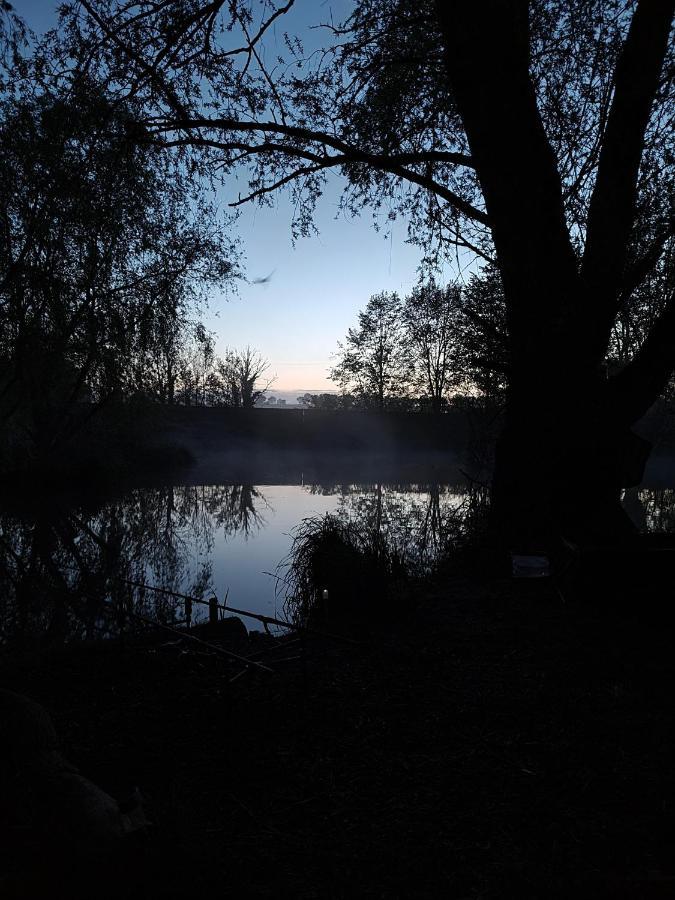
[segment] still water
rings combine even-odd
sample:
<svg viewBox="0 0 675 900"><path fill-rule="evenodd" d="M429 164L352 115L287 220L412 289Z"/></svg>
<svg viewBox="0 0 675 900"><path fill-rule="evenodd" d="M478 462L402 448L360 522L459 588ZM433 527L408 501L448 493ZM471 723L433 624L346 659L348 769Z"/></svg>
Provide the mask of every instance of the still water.
<svg viewBox="0 0 675 900"><path fill-rule="evenodd" d="M44 503L34 514L0 514L0 641L6 645L38 636L49 643L110 636L117 632L118 609L131 607L136 613L171 625L185 617L184 605L163 594L137 588L140 583L200 598L216 596L221 603L272 616L283 616L284 591L279 580L299 522L329 513L356 521L379 530L419 567L429 566L442 546L449 528L457 523L466 497L467 485L410 484L266 485L235 484L166 486L134 489L95 508ZM194 606L193 621L208 617L208 609ZM261 626L251 619L245 621L249 629Z"/></svg>
<svg viewBox="0 0 675 900"><path fill-rule="evenodd" d="M290 553L298 524L307 519L331 514L381 531L400 551L415 571L427 570L449 541L459 533L471 504L482 499L474 484L457 479L455 483L317 484L252 485L243 484L178 485L132 489L120 497L94 505L43 502L35 512L0 512L0 644L5 646L104 638L117 634L121 608L169 625L185 619L185 605L166 595L138 588L139 583L201 598L215 597L236 607L271 616L284 616L283 562ZM625 500L628 511L643 531L674 530L675 490L664 488L629 492ZM194 606L193 621L208 617L207 608ZM249 629L261 626L252 619L245 620Z"/></svg>

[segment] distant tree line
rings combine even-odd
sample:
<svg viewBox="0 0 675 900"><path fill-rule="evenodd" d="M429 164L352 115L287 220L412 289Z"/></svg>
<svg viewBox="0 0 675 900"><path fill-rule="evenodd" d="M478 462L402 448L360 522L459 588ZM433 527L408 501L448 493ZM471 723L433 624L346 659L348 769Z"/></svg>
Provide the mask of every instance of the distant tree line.
<svg viewBox="0 0 675 900"><path fill-rule="evenodd" d="M349 329L344 341L338 344L337 360L329 376L340 387L340 395L306 395L298 400L304 405L326 408L407 409L445 410L452 396L472 396L494 401L504 392L508 379L508 354L505 310L500 278L495 268L487 267L478 275L473 275L466 285L452 284L441 286L433 278L417 286L404 299L394 292L383 292L373 295L358 316L358 326Z"/></svg>
<svg viewBox="0 0 675 900"><path fill-rule="evenodd" d="M176 379L171 396L160 397L164 402L189 406L212 406L251 409L259 403L274 379L267 376L269 362L249 346L239 351L229 348L222 357L216 353L213 336L200 324L195 329L190 341L182 349L176 374Z"/></svg>
<svg viewBox="0 0 675 900"><path fill-rule="evenodd" d="M494 265L486 264L463 284L438 285L432 277L403 298L393 291L373 294L339 346L329 377L339 386L339 393L303 394L297 403L307 408L336 409L398 409L443 411L451 404L470 402L494 405L504 401L509 382L509 343L507 313L500 273ZM632 297L624 303L613 329L604 362L608 376L621 371L644 343L663 306L663 298L672 290L674 269L669 256L656 262ZM662 393L668 409L675 405L675 385L672 377Z"/></svg>

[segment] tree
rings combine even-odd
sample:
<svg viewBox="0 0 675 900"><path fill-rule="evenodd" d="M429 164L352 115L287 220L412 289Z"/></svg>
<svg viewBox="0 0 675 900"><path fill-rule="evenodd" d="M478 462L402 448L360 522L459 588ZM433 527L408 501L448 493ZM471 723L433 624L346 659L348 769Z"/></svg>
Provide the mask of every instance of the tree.
<svg viewBox="0 0 675 900"><path fill-rule="evenodd" d="M484 266L480 273L473 273L468 282L458 293L457 307L454 323L456 331L455 335L454 376L458 386L465 386L470 393L476 391L490 402L504 396L508 386L509 376L509 351L507 317L501 280L498 270L493 266Z"/></svg>
<svg viewBox="0 0 675 900"><path fill-rule="evenodd" d="M179 356L176 392L177 402L190 406L222 406L232 408L253 408L273 382L273 378L264 378L270 364L262 355L248 346L240 351L228 349L222 358L215 352L215 336L199 322L194 329L191 340L183 345Z"/></svg>
<svg viewBox="0 0 675 900"><path fill-rule="evenodd" d="M215 37L222 3L183 2L124 4L81 0L83 19L70 17L81 60L105 46L97 58L102 69L145 99L147 130L166 146L197 146L224 170L249 164L250 188L246 197L266 202L274 189L289 188L297 203L296 232L309 231L313 205L331 168L341 171L346 178L345 208L357 211L365 205L408 216L411 238L424 246L431 258L462 247L499 266L507 315L510 368L506 418L493 483L494 536L521 546L555 541L560 534L589 542L625 530L618 507L620 488L639 480L646 449L629 430L657 398L675 368L675 295L666 296L648 334L620 372L604 378L604 360L621 305L673 246L672 216L665 201L672 187L673 136L667 111L673 100L671 27L674 0L595 0L581 5L571 0L477 1L361 0L345 23L326 26L330 45L306 62L300 41L288 40L292 66L280 63L268 71L260 50L271 25L294 5L271 6L267 21L254 24L253 4L228 3L223 26L242 40L224 45ZM630 255L646 198L652 196L656 239L636 257ZM214 100L203 102L205 79ZM573 499L583 493L585 514Z"/></svg>
<svg viewBox="0 0 675 900"><path fill-rule="evenodd" d="M637 4L616 59L613 76L613 94L592 165L596 176L587 202L583 252L577 254L566 217L560 165L543 124L530 71L533 36L526 4L486 3L487 21L455 3L437 7L446 69L479 177L498 259L508 311L511 365L507 419L498 454L493 500L505 523L516 524L521 541L571 530L593 539L612 527L620 488L640 479L640 459L627 463L626 456L639 457L641 449L627 430L655 400L675 362L672 352L663 348L663 334L654 331L649 353L641 352L612 381L603 380L602 367L626 274L627 252L634 219L642 152L655 98L660 89L661 74L673 12L673 4ZM590 498L596 521L580 523L575 501L579 488ZM480 40L486 50L485 63L477 72L471 48ZM675 314L675 298L662 324L668 329ZM518 133L518 141L503 141L506 130Z"/></svg>
<svg viewBox="0 0 675 900"><path fill-rule="evenodd" d="M220 361L215 352L215 337L199 322L193 330L192 340L183 346L178 363L178 399L185 406L202 406L211 405L214 401L214 393L217 397L224 388L219 379L218 367Z"/></svg>
<svg viewBox="0 0 675 900"><path fill-rule="evenodd" d="M222 370L222 375L228 389L230 406L251 409L276 379L265 377L271 365L263 356L248 346L240 351L228 351Z"/></svg>
<svg viewBox="0 0 675 900"><path fill-rule="evenodd" d="M338 343L338 363L331 369L330 378L345 392L351 392L365 405L373 405L381 409L391 400L404 394L408 385L411 362L403 351L401 339L403 330L401 301L396 293L381 292L370 297L365 309L358 314L358 328L349 328L344 344Z"/></svg>
<svg viewBox="0 0 675 900"><path fill-rule="evenodd" d="M508 333L503 293L499 272L493 267L487 266L479 273L474 273L465 286L455 282L442 287L432 278L420 284L401 302L385 294L383 304L376 304L381 321L379 332L374 323L375 314L360 317L358 329L349 330L347 346L341 346L340 365L333 370L334 378L342 380L343 388L356 384L359 377L363 383L355 392L361 405L370 402L377 393L377 385L395 384L395 390L387 390L386 404L410 408L409 400L415 402L415 408L430 408L437 412L443 410L453 390L481 396L492 402L504 393L508 380ZM317 395L303 396L303 405L316 405ZM372 364L372 360L389 360L385 369ZM344 392L342 398L331 398L335 406L345 398ZM371 299L371 310L376 307Z"/></svg>
<svg viewBox="0 0 675 900"><path fill-rule="evenodd" d="M326 393L316 394L307 393L297 398L300 405L306 408L329 411L333 411L350 409L354 407L354 399L352 395L348 394L336 394Z"/></svg>
<svg viewBox="0 0 675 900"><path fill-rule="evenodd" d="M441 411L446 403L449 389L456 382L457 370L456 356L458 329L457 315L461 294L460 289L455 285L448 285L443 289L432 279L425 284L419 285L405 298L402 311L402 320L404 328L403 338L414 360L417 384L435 412Z"/></svg>
<svg viewBox="0 0 675 900"><path fill-rule="evenodd" d="M5 91L0 98L0 361L2 365L2 412L5 423L24 434L29 453L50 454L55 444L71 435L82 415L78 403L86 401L101 405L111 399L121 400L135 394L174 392L176 349L205 290L234 276L230 247L183 173L168 156L129 137L134 117L126 103L112 100L94 80L77 76L61 86L41 81L34 63L25 64L32 77L29 86ZM161 373L153 361L158 355L164 358L163 387L157 383Z"/></svg>

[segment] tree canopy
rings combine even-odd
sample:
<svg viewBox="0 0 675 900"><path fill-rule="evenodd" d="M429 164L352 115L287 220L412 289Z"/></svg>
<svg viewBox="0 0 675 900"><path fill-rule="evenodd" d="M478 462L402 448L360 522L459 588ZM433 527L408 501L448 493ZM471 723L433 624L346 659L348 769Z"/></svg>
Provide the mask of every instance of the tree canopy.
<svg viewBox="0 0 675 900"><path fill-rule="evenodd" d="M0 383L3 419L24 430L34 448L47 453L58 437L69 432L78 400L99 403L140 393L151 396L157 384L156 360L164 360L164 375L209 288L229 281L236 272L233 246L200 192L175 160L159 149L135 139L136 115L131 101L114 102L99 82L83 75L58 82L42 77L40 62L32 58L21 65L26 79L0 95Z"/></svg>
<svg viewBox="0 0 675 900"><path fill-rule="evenodd" d="M78 0L65 5L64 22L70 55L81 72L92 69L120 96L132 96L141 108L142 139L165 148L181 148L212 173L248 175L248 189L231 202L268 201L275 190L287 188L295 202L295 233L311 231L313 206L333 169L344 176L343 206L354 213L368 207L384 218L405 215L411 239L423 247L429 261L468 252L499 267L509 335L509 401L495 478L494 507L518 512L524 542L527 522L553 533L569 531L577 512L569 507L570 482L585 486L605 509L626 479L627 430L652 404L675 368L675 295L666 279L651 322L620 371L603 380L604 362L620 314L673 251L673 88L672 0L595 0L582 4L567 0L482 0L474 4L425 0L358 0L344 22L324 22L317 33L293 16L301 4L170 0L129 4L111 0ZM612 473L601 486L596 474L601 466Z"/></svg>

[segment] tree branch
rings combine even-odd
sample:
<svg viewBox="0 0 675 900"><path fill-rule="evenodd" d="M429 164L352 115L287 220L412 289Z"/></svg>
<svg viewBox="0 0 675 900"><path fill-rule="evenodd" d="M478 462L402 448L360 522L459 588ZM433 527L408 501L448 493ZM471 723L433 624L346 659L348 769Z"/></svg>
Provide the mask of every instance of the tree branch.
<svg viewBox="0 0 675 900"><path fill-rule="evenodd" d="M675 234L675 223L671 223L668 227L663 229L646 252L629 267L624 272L618 297L618 307L622 306L630 297L656 265L662 254L667 241Z"/></svg>
<svg viewBox="0 0 675 900"><path fill-rule="evenodd" d="M625 269L628 242L633 224L639 170L645 134L659 81L675 6L675 0L639 0L628 34L616 67L614 95L600 153L596 181L589 208L586 243L581 272L591 296L597 297L605 309L600 324L600 341L616 311L616 303Z"/></svg>
<svg viewBox="0 0 675 900"><path fill-rule="evenodd" d="M267 185L252 192L246 196L228 204L231 207L237 207L273 192L293 181L304 176L314 174L331 164L309 166L303 167L292 172L282 178L271 184Z"/></svg>
<svg viewBox="0 0 675 900"><path fill-rule="evenodd" d="M188 132L188 136L182 140L182 144L191 144L189 133L192 129L218 129L224 131L234 131L271 133L311 143L318 143L339 151L340 155L333 156L309 155L313 152L288 144L271 144L250 145L250 154L271 152L271 148L289 156L312 159L323 167L356 164L365 164L420 186L442 198L465 216L484 225L489 225L488 216L445 186L428 175L417 172L407 166L424 163L443 162L460 165L471 165L471 160L465 154L439 151L426 151L387 155L358 150L339 138L329 133L275 122L257 122L223 118L213 119L196 117L164 122L148 122L148 128L155 133L174 131ZM222 150L241 149L235 142L206 140L201 136L193 142L215 146L219 143Z"/></svg>
<svg viewBox="0 0 675 900"><path fill-rule="evenodd" d="M616 420L621 424L631 425L641 418L656 401L668 382L675 368L675 291L671 296L665 308L655 321L646 339L631 361L616 375L609 379L608 385L609 407Z"/></svg>
<svg viewBox="0 0 675 900"><path fill-rule="evenodd" d="M273 133L304 141L326 145L353 158L357 155L361 157L360 161L378 162L408 165L418 163L438 162L473 168L474 164L471 157L463 153L446 151L423 151L392 155L371 153L357 150L334 134L278 122L259 122L226 118L211 118L193 117L194 118L169 120L165 122L149 120L147 127L154 132L183 131L187 132L197 128L218 129L224 131L233 131ZM228 142L223 142L224 149Z"/></svg>
<svg viewBox="0 0 675 900"><path fill-rule="evenodd" d="M236 48L225 53L226 56L251 52L255 46L260 40L271 25L281 16L287 13L295 3L295 0L289 0L286 4L275 11L261 26L258 32L251 38L246 46Z"/></svg>
<svg viewBox="0 0 675 900"><path fill-rule="evenodd" d="M124 52L126 56L140 67L146 76L168 103L176 115L183 116L188 115L188 111L171 87L165 83L154 68L130 49L118 36L116 31L111 30L100 15L94 10L88 0L78 0L105 35L120 49Z"/></svg>
<svg viewBox="0 0 675 900"><path fill-rule="evenodd" d="M561 181L554 153L543 126L529 70L529 13L527 0L479 0L471 5L462 0L435 0L435 10L442 35L445 67L462 120L481 186L505 289L511 301L512 341L528 355L532 350L532 321L538 321L543 329L570 330L582 303L577 290L577 264L565 219ZM551 279L552 266L557 273L554 284ZM476 47L480 47L480 62L476 56Z"/></svg>

